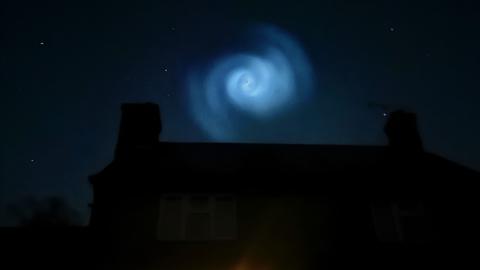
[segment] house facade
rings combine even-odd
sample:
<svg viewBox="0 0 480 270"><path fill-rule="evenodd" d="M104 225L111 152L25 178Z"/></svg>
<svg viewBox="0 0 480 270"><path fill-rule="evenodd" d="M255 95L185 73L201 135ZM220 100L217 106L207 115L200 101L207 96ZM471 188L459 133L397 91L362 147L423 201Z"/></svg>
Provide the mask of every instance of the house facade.
<svg viewBox="0 0 480 270"><path fill-rule="evenodd" d="M461 184L479 178L477 173L423 150L414 114L396 111L390 115L385 128L390 145L382 146L297 145L208 143L174 143L158 141L162 127L158 105L148 104L126 104L122 106L122 117L114 160L102 171L89 177L93 190L90 226L98 239L104 239L112 253L110 263L121 269L142 266L146 269L309 269L368 266L372 268L398 267L409 262L427 264L429 258L442 252L441 244L450 243L464 215L458 208L466 209L463 202L448 200L465 191ZM455 183L440 181L445 177L455 179Z"/></svg>

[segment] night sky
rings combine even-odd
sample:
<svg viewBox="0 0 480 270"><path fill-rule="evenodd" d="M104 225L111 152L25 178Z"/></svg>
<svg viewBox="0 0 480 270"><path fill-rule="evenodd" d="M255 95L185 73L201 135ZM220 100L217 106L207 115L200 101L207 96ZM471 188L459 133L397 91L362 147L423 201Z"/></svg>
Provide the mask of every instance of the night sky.
<svg viewBox="0 0 480 270"><path fill-rule="evenodd" d="M40 198L54 195L63 197L87 219L91 192L87 176L100 170L112 160L120 116L120 104L127 102L154 102L160 104L164 128L161 139L167 141L231 141L252 142L379 145L387 143L383 134L384 110L404 109L418 113L420 128L426 149L469 167L480 170L480 127L478 123L480 98L478 73L480 61L479 1L360 1L356 0L328 1L170 1L8 1L0 6L0 88L1 94L0 209L0 225L10 225L14 222L5 210L6 206L29 196ZM213 136L204 130L192 114L191 87L187 83L192 73L204 72L217 60L258 41L245 33L254 25L268 25L279 29L298 44L311 66L314 85L311 93L301 105L279 114L257 120L250 126L247 119L233 118L234 135L229 136ZM306 67L294 62L290 68L297 70Z"/></svg>

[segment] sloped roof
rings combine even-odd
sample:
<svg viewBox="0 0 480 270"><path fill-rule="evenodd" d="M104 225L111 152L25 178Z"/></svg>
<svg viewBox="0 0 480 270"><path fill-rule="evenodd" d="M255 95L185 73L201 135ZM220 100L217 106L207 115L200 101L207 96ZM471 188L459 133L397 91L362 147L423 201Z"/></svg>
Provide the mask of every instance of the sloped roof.
<svg viewBox="0 0 480 270"><path fill-rule="evenodd" d="M385 146L333 145L246 144L232 143L179 143L161 142L154 146L132 149L118 157L101 172L90 177L92 185L112 187L121 186L132 190L146 188L161 189L165 191L227 191L250 190L272 191L277 190L282 192L300 190L305 191L322 189L331 191L333 186L338 192L375 192L379 189L397 192L426 188L440 177L473 177L480 179L479 174L438 156L422 152L400 154Z"/></svg>
<svg viewBox="0 0 480 270"><path fill-rule="evenodd" d="M118 157L101 172L92 176L93 180L113 170L125 169L131 166L151 166L153 162L158 170L172 168L195 172L216 173L237 173L241 171L264 171L272 169L295 172L299 171L308 172L328 171L346 169L368 167L380 163L388 154L388 148L384 146L338 145L310 145L288 144L253 144L231 143L178 143L162 142L154 146L134 149Z"/></svg>

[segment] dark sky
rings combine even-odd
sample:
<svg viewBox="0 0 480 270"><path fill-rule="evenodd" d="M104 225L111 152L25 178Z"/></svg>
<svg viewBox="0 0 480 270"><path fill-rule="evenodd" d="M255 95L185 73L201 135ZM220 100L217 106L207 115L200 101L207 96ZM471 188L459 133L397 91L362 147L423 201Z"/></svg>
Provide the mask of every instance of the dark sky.
<svg viewBox="0 0 480 270"><path fill-rule="evenodd" d="M92 197L87 176L100 170L111 161L117 134L121 102L151 101L160 104L164 123L163 141L207 141L211 139L191 120L184 84L189 67L201 62L236 42L242 42L238 35L246 25L253 23L268 23L287 31L301 43L313 66L317 82L315 94L303 109L281 119L275 126L275 132L260 133L248 130L241 134L239 141L339 144L384 144L382 110L368 105L373 103L384 104L391 109L408 109L418 114L421 133L428 150L480 171L480 128L478 124L480 97L478 74L480 61L480 33L478 19L479 1L360 1L356 0L328 1L170 1L12 1L8 0L0 6L0 88L1 94L0 205L0 225L12 224L4 207L27 196L43 197L55 195L62 196L87 216L87 205Z"/></svg>

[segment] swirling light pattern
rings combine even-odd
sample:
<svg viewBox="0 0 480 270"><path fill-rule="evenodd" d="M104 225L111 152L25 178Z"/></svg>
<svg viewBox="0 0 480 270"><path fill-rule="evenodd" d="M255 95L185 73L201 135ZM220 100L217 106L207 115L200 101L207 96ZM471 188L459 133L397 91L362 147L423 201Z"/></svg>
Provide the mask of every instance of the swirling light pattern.
<svg viewBox="0 0 480 270"><path fill-rule="evenodd" d="M313 88L313 78L310 64L298 42L288 34L273 26L260 25L248 30L246 38L254 44L244 49L218 57L211 63L191 71L187 80L192 113L195 120L212 139L219 140L235 140L240 138L243 129L256 122L269 120L296 107L308 98Z"/></svg>

